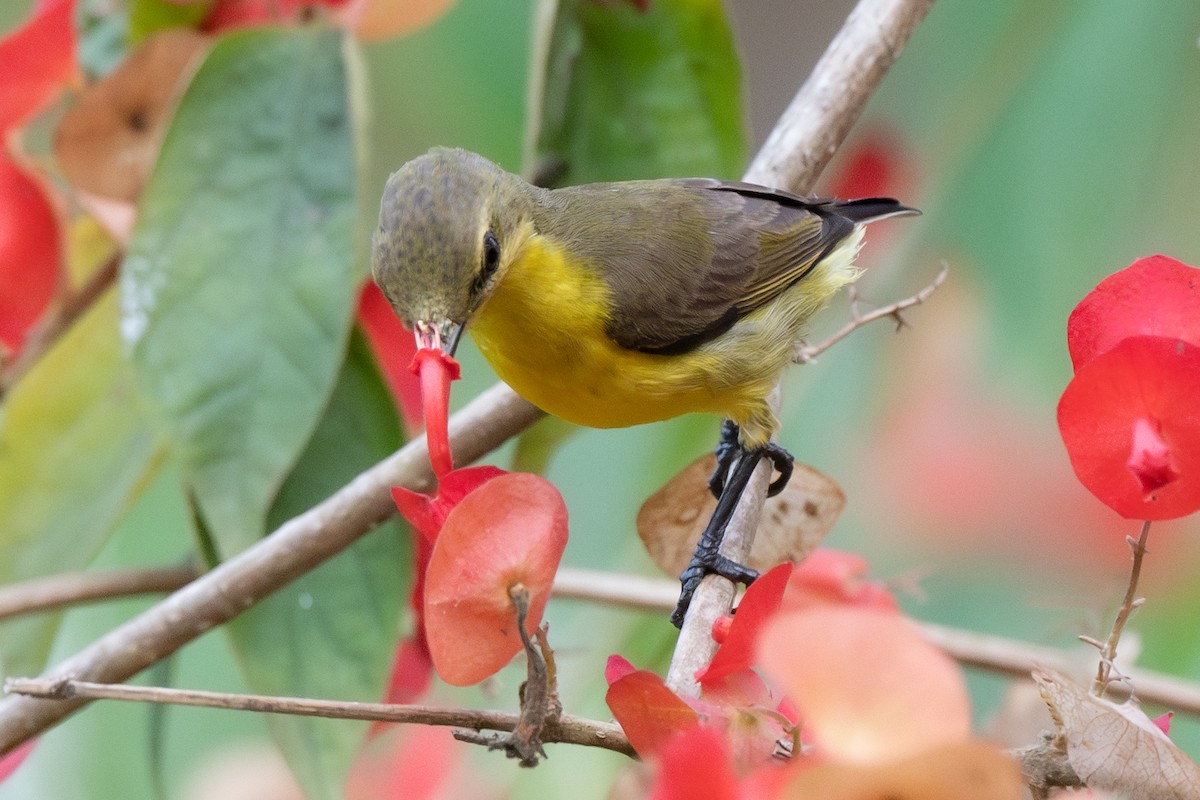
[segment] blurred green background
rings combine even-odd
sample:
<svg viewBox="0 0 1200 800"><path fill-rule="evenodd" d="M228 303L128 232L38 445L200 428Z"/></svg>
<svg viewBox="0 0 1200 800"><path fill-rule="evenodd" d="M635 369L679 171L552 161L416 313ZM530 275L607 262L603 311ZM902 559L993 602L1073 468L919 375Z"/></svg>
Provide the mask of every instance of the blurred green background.
<svg viewBox="0 0 1200 800"><path fill-rule="evenodd" d="M1194 184L1200 157L1200 6L1187 0L959 0L935 4L818 190L852 186L850 156L870 154L885 168L884 188L925 211L923 217L873 226L863 260L870 268L859 287L865 300L881 304L912 294L947 263L951 278L929 303L906 314L911 326L897 335L878 322L786 378L783 443L802 460L833 476L847 491L847 510L827 544L865 554L876 577L894 581L913 617L1070 649L1087 675L1093 659L1076 634L1103 635L1123 591L1128 558L1123 536L1137 532L1076 485L1055 427L1056 400L1070 377L1064 326L1071 309L1102 277L1156 251L1200 265L1200 202ZM521 169L533 3L504 0L459 0L442 19L402 39L364 46L371 116L363 197L374 198L390 170L436 143L475 149L514 171ZM253 715L99 703L45 736L30 760L0 791L0 798L200 798L214 759L267 737L264 721ZM552 454L546 474L565 494L573 524L566 564L654 574L632 530L641 500L715 441L716 419L689 418L638 429L576 432ZM726 3L743 65L748 158L853 4L846 2L733 2ZM1200 680L1200 525L1194 519L1154 526L1143 588L1147 601L1128 631L1122 652L1141 650L1139 665ZM568 711L604 718L602 664L612 651L660 671L669 656L673 631L664 618L555 601L548 612ZM520 770L493 754L459 751L476 778L458 778L479 797L604 797L623 759L604 752L555 746L538 770ZM192 545L177 475L161 473L104 550L96 566L175 561ZM146 681L209 689L245 688L223 632L208 634ZM72 653L146 603L130 601L67 613L52 658ZM439 701L507 706L521 676L511 669L479 690L435 693ZM453 403L460 406L495 379L469 345ZM1007 682L971 673L981 728L1001 701ZM1179 716L1172 735L1193 757L1200 757L1200 723ZM849 309L840 299L818 321L813 339L843 324ZM12 26L30 5L10 2L0 9L0 25ZM508 466L511 446L495 460Z"/></svg>

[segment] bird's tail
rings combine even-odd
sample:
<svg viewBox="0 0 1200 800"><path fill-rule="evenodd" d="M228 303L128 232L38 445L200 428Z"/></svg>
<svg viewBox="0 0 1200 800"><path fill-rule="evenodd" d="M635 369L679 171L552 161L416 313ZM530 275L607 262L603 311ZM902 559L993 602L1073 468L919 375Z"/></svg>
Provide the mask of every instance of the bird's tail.
<svg viewBox="0 0 1200 800"><path fill-rule="evenodd" d="M879 197L848 200L837 200L832 205L837 214L859 224L871 222L898 216L918 215L922 213L917 209L905 206L893 198Z"/></svg>

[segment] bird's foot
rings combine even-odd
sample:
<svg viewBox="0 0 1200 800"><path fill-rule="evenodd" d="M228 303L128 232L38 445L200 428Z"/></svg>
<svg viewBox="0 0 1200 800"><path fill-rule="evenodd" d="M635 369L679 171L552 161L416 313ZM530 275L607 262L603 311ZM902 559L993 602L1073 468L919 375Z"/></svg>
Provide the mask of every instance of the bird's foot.
<svg viewBox="0 0 1200 800"><path fill-rule="evenodd" d="M770 459L775 470L780 475L772 481L768 488L767 497L774 497L784 489L792 476L794 465L794 457L784 448L773 442L769 443L758 451L762 457Z"/></svg>
<svg viewBox="0 0 1200 800"><path fill-rule="evenodd" d="M698 551L680 577L681 583L681 591L677 605L671 616L671 622L678 628L682 626L694 594L702 579L709 574L717 574L735 583L750 584L759 576L758 572L718 553L713 553L708 559L701 559Z"/></svg>
<svg viewBox="0 0 1200 800"><path fill-rule="evenodd" d="M720 499L728 477L730 469L739 456L745 452L739 440L740 432L739 426L731 420L727 419L722 422L719 442L713 451L717 459L717 464L708 482L708 488L715 498Z"/></svg>

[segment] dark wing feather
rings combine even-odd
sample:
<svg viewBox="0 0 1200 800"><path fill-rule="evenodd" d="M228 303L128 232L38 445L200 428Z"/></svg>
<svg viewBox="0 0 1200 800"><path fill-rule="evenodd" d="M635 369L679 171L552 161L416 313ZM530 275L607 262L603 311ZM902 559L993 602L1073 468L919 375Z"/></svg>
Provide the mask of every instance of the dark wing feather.
<svg viewBox="0 0 1200 800"><path fill-rule="evenodd" d="M816 263L849 234L857 223L910 211L892 199L880 198L844 202L823 198L807 198L746 183L699 179L682 179L571 187L554 191L552 203L538 222L538 229L562 239L572 252L586 259L604 279L615 297L613 312L606 332L624 348L665 355L688 351L728 330L739 318L768 303L808 273Z"/></svg>

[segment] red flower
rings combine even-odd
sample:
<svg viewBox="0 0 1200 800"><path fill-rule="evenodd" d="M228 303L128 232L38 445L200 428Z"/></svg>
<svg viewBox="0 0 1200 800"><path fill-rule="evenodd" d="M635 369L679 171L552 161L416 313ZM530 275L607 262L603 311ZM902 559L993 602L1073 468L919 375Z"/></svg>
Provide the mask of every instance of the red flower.
<svg viewBox="0 0 1200 800"><path fill-rule="evenodd" d="M1086 488L1121 515L1131 519L1160 520L1183 516L1200 509L1200 356L1200 348L1180 339L1158 336L1131 336L1080 366L1058 404L1058 423L1074 470Z"/></svg>
<svg viewBox="0 0 1200 800"><path fill-rule="evenodd" d="M1106 278L1078 304L1068 320L1068 347L1076 370L1130 336L1144 335L1176 338L1200 347L1200 271L1162 254L1136 260L1128 267Z"/></svg>

